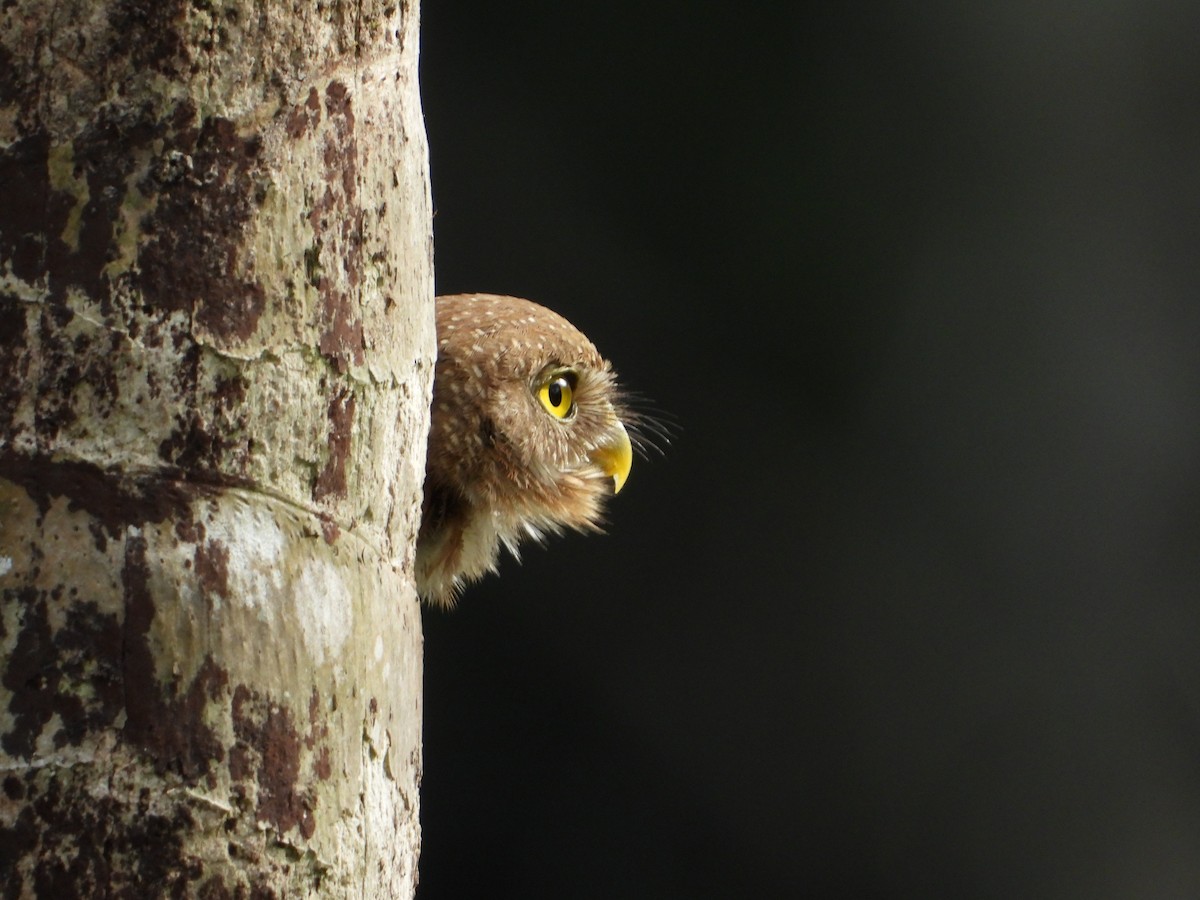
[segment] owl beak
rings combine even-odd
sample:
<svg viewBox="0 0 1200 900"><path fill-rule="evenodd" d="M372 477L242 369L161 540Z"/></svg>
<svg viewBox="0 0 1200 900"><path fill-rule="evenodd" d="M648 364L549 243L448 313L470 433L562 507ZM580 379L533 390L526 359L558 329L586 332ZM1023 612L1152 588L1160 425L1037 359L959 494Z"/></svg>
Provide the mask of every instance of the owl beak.
<svg viewBox="0 0 1200 900"><path fill-rule="evenodd" d="M614 494L619 493L627 480L632 465L633 451L627 431L621 423L617 422L615 431L608 442L599 446L589 454L590 460L613 479Z"/></svg>

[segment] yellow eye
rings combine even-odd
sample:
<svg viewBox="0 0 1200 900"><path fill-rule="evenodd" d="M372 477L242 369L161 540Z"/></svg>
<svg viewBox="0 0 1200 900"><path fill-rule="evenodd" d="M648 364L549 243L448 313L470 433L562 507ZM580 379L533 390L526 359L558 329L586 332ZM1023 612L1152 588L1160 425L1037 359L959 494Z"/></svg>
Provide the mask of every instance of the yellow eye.
<svg viewBox="0 0 1200 900"><path fill-rule="evenodd" d="M538 391L538 398L545 409L553 416L559 419L566 419L574 409L572 380L566 375L557 375L540 387Z"/></svg>

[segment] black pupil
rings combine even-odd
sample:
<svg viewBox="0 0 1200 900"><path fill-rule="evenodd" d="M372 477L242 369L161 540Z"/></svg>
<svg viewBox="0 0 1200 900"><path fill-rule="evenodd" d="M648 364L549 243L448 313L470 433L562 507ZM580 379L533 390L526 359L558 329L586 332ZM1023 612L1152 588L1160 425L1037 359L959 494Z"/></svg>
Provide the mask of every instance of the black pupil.
<svg viewBox="0 0 1200 900"><path fill-rule="evenodd" d="M562 384L561 380L556 380L549 385L548 392L548 397L552 406L556 408L560 407L563 401L562 390Z"/></svg>

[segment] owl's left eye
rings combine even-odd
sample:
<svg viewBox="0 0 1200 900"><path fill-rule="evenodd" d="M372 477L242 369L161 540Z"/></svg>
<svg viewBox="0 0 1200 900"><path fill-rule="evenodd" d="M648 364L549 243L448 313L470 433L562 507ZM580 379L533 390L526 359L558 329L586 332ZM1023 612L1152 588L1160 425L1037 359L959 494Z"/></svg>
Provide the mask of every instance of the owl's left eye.
<svg viewBox="0 0 1200 900"><path fill-rule="evenodd" d="M564 419L571 415L574 409L574 402L573 397L574 389L571 377L567 374L558 374L543 384L538 390L538 397L545 410L557 419Z"/></svg>

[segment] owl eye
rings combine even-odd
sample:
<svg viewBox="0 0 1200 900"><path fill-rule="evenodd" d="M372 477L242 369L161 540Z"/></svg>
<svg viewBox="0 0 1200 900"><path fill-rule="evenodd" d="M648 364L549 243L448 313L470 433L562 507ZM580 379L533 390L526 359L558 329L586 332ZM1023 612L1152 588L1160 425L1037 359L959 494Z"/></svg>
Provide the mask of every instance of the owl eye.
<svg viewBox="0 0 1200 900"><path fill-rule="evenodd" d="M568 374L560 374L553 377L538 389L538 397L545 410L557 419L566 419L574 411L574 403L573 396L574 390L572 380Z"/></svg>

